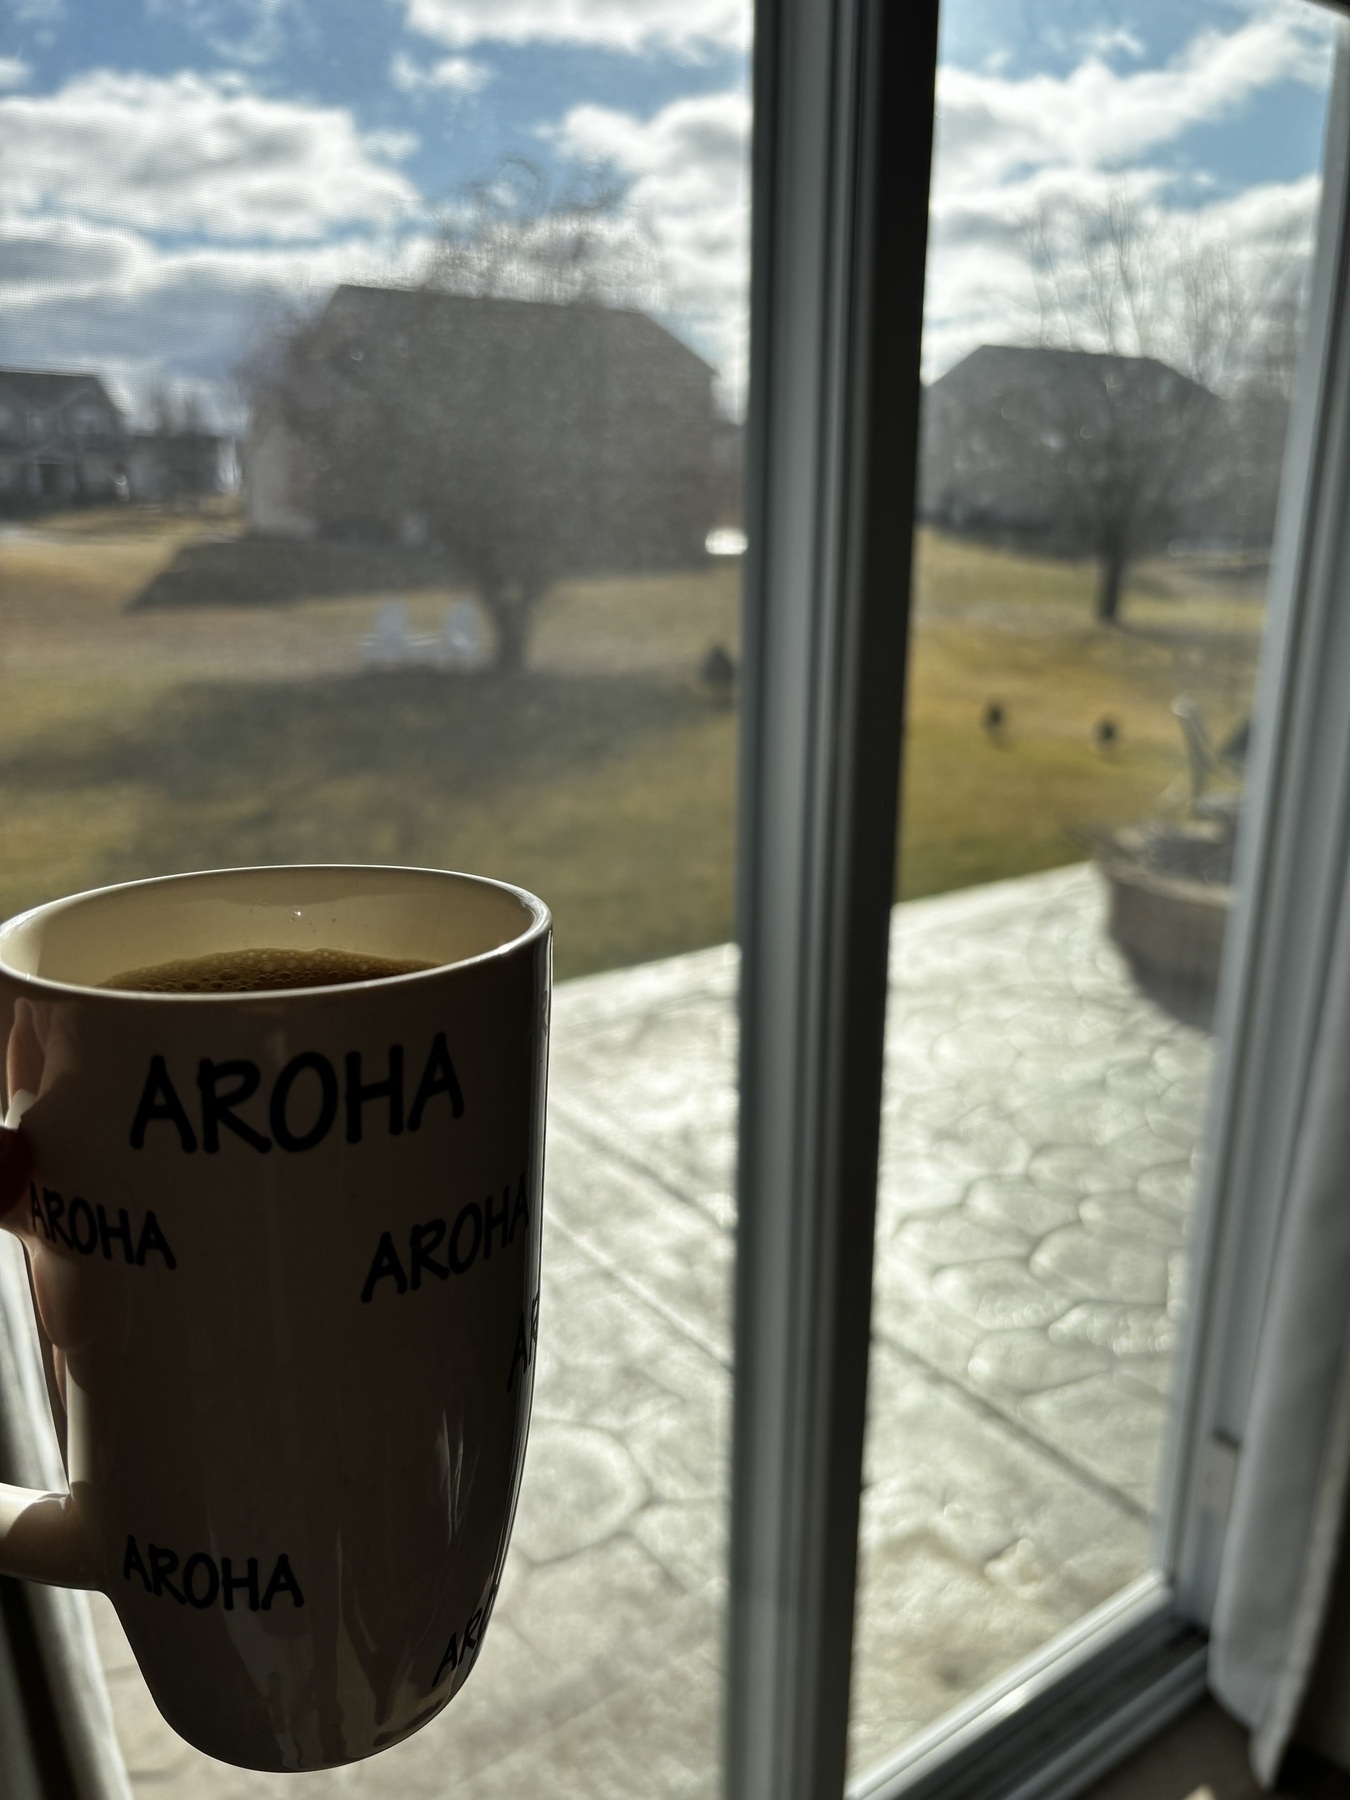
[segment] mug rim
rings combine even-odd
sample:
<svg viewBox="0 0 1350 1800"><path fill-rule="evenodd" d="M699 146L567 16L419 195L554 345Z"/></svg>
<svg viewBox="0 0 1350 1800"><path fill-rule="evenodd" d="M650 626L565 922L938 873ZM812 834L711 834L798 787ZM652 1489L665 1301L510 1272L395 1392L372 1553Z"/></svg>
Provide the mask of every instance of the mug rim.
<svg viewBox="0 0 1350 1800"><path fill-rule="evenodd" d="M110 883L40 903L0 921L0 977L55 995L69 995L113 1003L229 1004L234 1006L322 998L414 983L521 953L552 929L552 915L549 906L531 891L505 880L464 871L417 865L370 863L307 862L229 866L138 878L130 881ZM39 918L56 914L110 894L205 880L221 876L271 874L288 872L417 875L438 877L494 889L518 899L532 917L524 929L508 941L475 954L400 974L311 986L224 992L160 992L90 986L16 969L5 957L11 933Z"/></svg>

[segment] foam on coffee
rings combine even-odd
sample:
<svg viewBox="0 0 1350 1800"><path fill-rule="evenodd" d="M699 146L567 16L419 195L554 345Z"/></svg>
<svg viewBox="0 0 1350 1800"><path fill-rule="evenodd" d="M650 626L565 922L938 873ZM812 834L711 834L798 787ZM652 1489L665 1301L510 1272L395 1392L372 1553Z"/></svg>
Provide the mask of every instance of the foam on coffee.
<svg viewBox="0 0 1350 1800"><path fill-rule="evenodd" d="M383 979L434 968L434 963L325 948L311 949L250 948L215 952L132 969L113 976L98 984L106 989L167 994L233 994L290 990Z"/></svg>

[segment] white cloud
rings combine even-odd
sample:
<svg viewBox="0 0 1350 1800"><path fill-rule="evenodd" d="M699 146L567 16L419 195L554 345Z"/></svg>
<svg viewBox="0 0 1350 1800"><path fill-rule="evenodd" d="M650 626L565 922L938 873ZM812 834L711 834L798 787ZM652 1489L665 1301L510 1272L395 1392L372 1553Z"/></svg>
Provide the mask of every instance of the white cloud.
<svg viewBox="0 0 1350 1800"><path fill-rule="evenodd" d="M1158 149L1191 127L1233 116L1257 91L1288 80L1323 87L1328 75L1327 30L1310 10L1281 6L1252 19L1227 35L1211 30L1199 34L1174 61L1161 68L1117 72L1093 53L1067 75L1039 74L1017 79L947 65L938 75L939 154L943 183L949 187L1006 179L1017 170L1056 165L1066 169L1092 169L1124 164Z"/></svg>
<svg viewBox="0 0 1350 1800"><path fill-rule="evenodd" d="M77 292L97 290L129 280L152 254L150 247L119 231L89 227L77 220L36 219L8 221L0 229L0 304L38 302Z"/></svg>
<svg viewBox="0 0 1350 1800"><path fill-rule="evenodd" d="M29 66L23 59L16 57L0 56L0 89L7 89L25 86L31 72Z"/></svg>
<svg viewBox="0 0 1350 1800"><path fill-rule="evenodd" d="M335 282L406 276L426 253L418 195L401 164L412 140L401 134L363 134L345 109L263 96L239 76L101 74L81 76L51 96L0 91L0 297L6 358L109 368L130 386L159 370L174 378L220 381L287 295L321 299ZM1042 205L1128 193L1166 222L1184 220L1251 257L1310 236L1317 180L1260 185L1233 196L1173 182L1170 146L1193 126L1234 117L1265 87L1294 80L1319 89L1330 74L1330 31L1311 10L1262 0L1223 34L1205 33L1162 68L1107 65L1104 44L1061 76L943 68L926 333L930 374L981 342L1022 336L1034 321L1023 228ZM665 317L718 366L733 405L744 391L747 346L749 97L736 89L674 100L646 119L613 107L577 105L543 134L562 160L611 169L660 250ZM524 31L529 18L546 18L555 39L688 53L729 41L731 9L709 0L688 0L679 37L673 4L619 6L604 0L503 0L493 9L465 0L398 0L424 23L435 14L444 56L396 58L389 77L412 94L469 95L491 72L462 52L466 42Z"/></svg>
<svg viewBox="0 0 1350 1800"><path fill-rule="evenodd" d="M651 234L661 256L670 316L720 370L725 393L734 406L744 393L747 350L749 96L741 90L675 100L646 121L610 108L588 105L572 108L551 137L561 153L580 162L603 164L628 180L628 205Z"/></svg>
<svg viewBox="0 0 1350 1800"><path fill-rule="evenodd" d="M413 146L405 133L362 137L347 110L258 96L238 76L209 77L187 71L165 78L103 70L80 76L50 96L11 95L0 99L0 207L11 213L73 214L87 220L122 223L149 232L198 232L225 239L318 240L343 227L387 221L418 203L415 188L393 164Z"/></svg>
<svg viewBox="0 0 1350 1800"><path fill-rule="evenodd" d="M1155 281L1176 279L1183 258L1207 246L1221 248L1237 274L1259 288L1311 252L1320 186L1316 174L1288 182L1265 183L1199 207L1185 208L1158 203L1143 185L1113 189L1135 203ZM982 342L1019 342L1036 335L1041 320L1026 246L1016 219L982 229L971 223L961 236L942 229L934 237L929 263L924 341L925 373L931 379ZM1071 256L1064 259L1068 288L1074 289ZM1164 340L1149 346L1164 357L1173 353Z"/></svg>
<svg viewBox="0 0 1350 1800"><path fill-rule="evenodd" d="M345 109L260 97L241 77L185 73L163 78L104 71L79 77L51 96L0 95L0 324L6 360L105 370L131 394L163 374L226 389L230 372L268 319L307 294L319 298L341 279L379 280L405 274L429 246L417 230L421 197L398 165L415 142L404 133L361 134Z"/></svg>
<svg viewBox="0 0 1350 1800"><path fill-rule="evenodd" d="M1136 33L1123 26L1110 27L1104 24L1094 28L1087 36L1084 48L1097 57L1105 57L1117 52L1136 59L1142 58L1146 52L1146 46Z"/></svg>
<svg viewBox="0 0 1350 1800"><path fill-rule="evenodd" d="M492 70L482 63L464 56L445 57L426 67L418 64L405 51L397 51L390 63L390 81L400 90L413 94L439 90L466 97L479 92L492 78Z"/></svg>
<svg viewBox="0 0 1350 1800"><path fill-rule="evenodd" d="M1226 33L1206 30L1163 67L1110 67L1104 55L1134 56L1140 47L1120 33L1090 49L1068 73L1019 76L945 66L939 75L939 131L933 200L925 360L933 374L981 341L1015 340L1034 328L1034 299L1024 231L1041 207L1067 202L1099 203L1120 192L1152 211L1163 231L1189 227L1227 244L1239 263L1265 240L1308 243L1317 179L1249 188L1240 198L1197 204L1204 178L1191 175L1185 197L1176 190L1169 147L1193 127L1239 116L1260 90L1291 81L1324 90L1330 71L1333 27L1303 6L1267 0L1251 9ZM647 120L595 104L573 108L550 136L564 156L610 167L629 183L628 200L650 228L666 267L670 313L719 366L733 401L743 391L746 363L748 100L739 92L675 101Z"/></svg>
<svg viewBox="0 0 1350 1800"><path fill-rule="evenodd" d="M409 28L458 50L483 42L577 44L636 54L659 50L694 59L715 51L748 49L751 24L751 0L402 0Z"/></svg>
<svg viewBox="0 0 1350 1800"><path fill-rule="evenodd" d="M172 17L197 32L215 53L228 62L256 65L273 60L282 47L284 18L294 7L297 0L146 0L149 13Z"/></svg>
<svg viewBox="0 0 1350 1800"><path fill-rule="evenodd" d="M1066 74L1009 75L945 66L938 75L939 117L931 223L925 354L928 374L936 373L980 342L1016 340L1035 325L1035 298L1025 240L1027 225L1048 208L1100 204L1117 194L1150 211L1163 235L1184 228L1221 237L1236 257L1280 216L1281 229L1307 238L1317 181L1252 186L1239 199L1196 203L1207 184L1202 171L1181 188L1168 148L1195 127L1238 117L1261 90L1292 82L1323 91L1330 78L1334 25L1310 7L1266 0L1226 33L1206 30L1163 67L1116 70L1092 52Z"/></svg>
<svg viewBox="0 0 1350 1800"><path fill-rule="evenodd" d="M339 281L386 282L408 278L423 265L431 245L423 234L391 241L364 237L324 246L220 247L167 251L134 230L47 221L0 226L0 303L5 361L19 364L96 370L114 379L124 396L134 401L164 376L215 393L217 406L229 409L233 374L278 323L320 303Z"/></svg>

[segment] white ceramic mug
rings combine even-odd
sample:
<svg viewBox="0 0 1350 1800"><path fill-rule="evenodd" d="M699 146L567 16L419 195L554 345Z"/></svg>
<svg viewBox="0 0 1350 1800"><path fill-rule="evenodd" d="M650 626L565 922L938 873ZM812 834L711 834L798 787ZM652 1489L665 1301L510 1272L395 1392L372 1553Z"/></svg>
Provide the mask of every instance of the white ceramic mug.
<svg viewBox="0 0 1350 1800"><path fill-rule="evenodd" d="M3 1220L27 1245L40 1321L64 1369L69 1495L0 1487L0 1571L102 1591L112 1599L160 1711L187 1740L219 1759L263 1770L312 1769L352 1761L402 1739L439 1711L462 1684L480 1648L499 1582L522 1470L536 1347L551 938L548 910L524 891L466 875L368 867L294 867L187 875L109 888L42 906L0 927L0 1024L8 1042L9 1116L30 1139L36 1173L25 1201ZM346 950L437 964L424 972L324 988L236 996L105 991L97 985L123 970L249 946Z"/></svg>

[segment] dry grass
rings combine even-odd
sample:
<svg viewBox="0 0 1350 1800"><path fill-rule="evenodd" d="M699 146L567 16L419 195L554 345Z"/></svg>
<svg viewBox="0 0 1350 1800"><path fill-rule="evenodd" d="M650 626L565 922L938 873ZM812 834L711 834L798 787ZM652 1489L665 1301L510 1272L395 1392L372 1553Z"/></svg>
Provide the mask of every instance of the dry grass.
<svg viewBox="0 0 1350 1800"><path fill-rule="evenodd" d="M693 673L711 641L736 646L736 571L569 584L549 601L538 623L531 673L517 682L365 667L360 642L392 592L406 603L414 629L434 630L453 591L432 569L393 555L334 564L296 554L269 566L259 546L234 544L228 516L73 514L34 533L0 533L0 844L0 912L101 881L172 869L266 860L395 860L484 869L536 888L556 910L560 974L613 966L725 939L731 931L735 716L700 693ZM905 893L927 893L1080 858L1093 827L1150 812L1183 769L1171 698L1189 686L1220 730L1243 713L1262 618L1254 587L1225 573L1169 566L1141 570L1126 603L1127 630L1104 632L1090 621L1091 572L923 537L912 665L902 868ZM181 591L205 569L236 603L147 608L134 603L147 592ZM1009 726L998 744L980 728L990 698L1005 706ZM1120 744L1108 755L1093 748L1093 725L1107 715L1117 723ZM262 577L287 590L284 602L257 604Z"/></svg>
<svg viewBox="0 0 1350 1800"><path fill-rule="evenodd" d="M413 630L435 632L454 587L406 584L407 558L368 556L369 591L297 599L262 607L243 589L260 547L239 545L235 604L145 608L136 601L167 577L229 555L228 521L161 514L73 514L38 531L0 535L0 844L0 916L53 894L153 872L236 863L314 859L399 861L487 870L543 892L557 915L560 974L620 964L724 939L730 934L735 717L699 693L693 674L710 641L736 644L736 570L649 580L569 585L549 600L539 621L533 669L521 682L367 668L361 642L392 593L405 603ZM279 558L289 579L307 560L283 548Z"/></svg>
<svg viewBox="0 0 1350 1800"><path fill-rule="evenodd" d="M900 876L902 893L915 897L1081 858L1096 831L1185 801L1185 761L1171 702L1184 689L1196 695L1216 737L1228 732L1248 710L1264 613L1257 583L1206 579L1187 567L1144 565L1126 598L1124 630L1103 630L1091 617L1092 572L1083 566L1038 562L925 535L921 540L917 583L918 617L911 656ZM999 702L1008 723L997 739L981 727L987 703ZM1117 730L1113 749L1098 749L1094 728L1108 718Z"/></svg>

